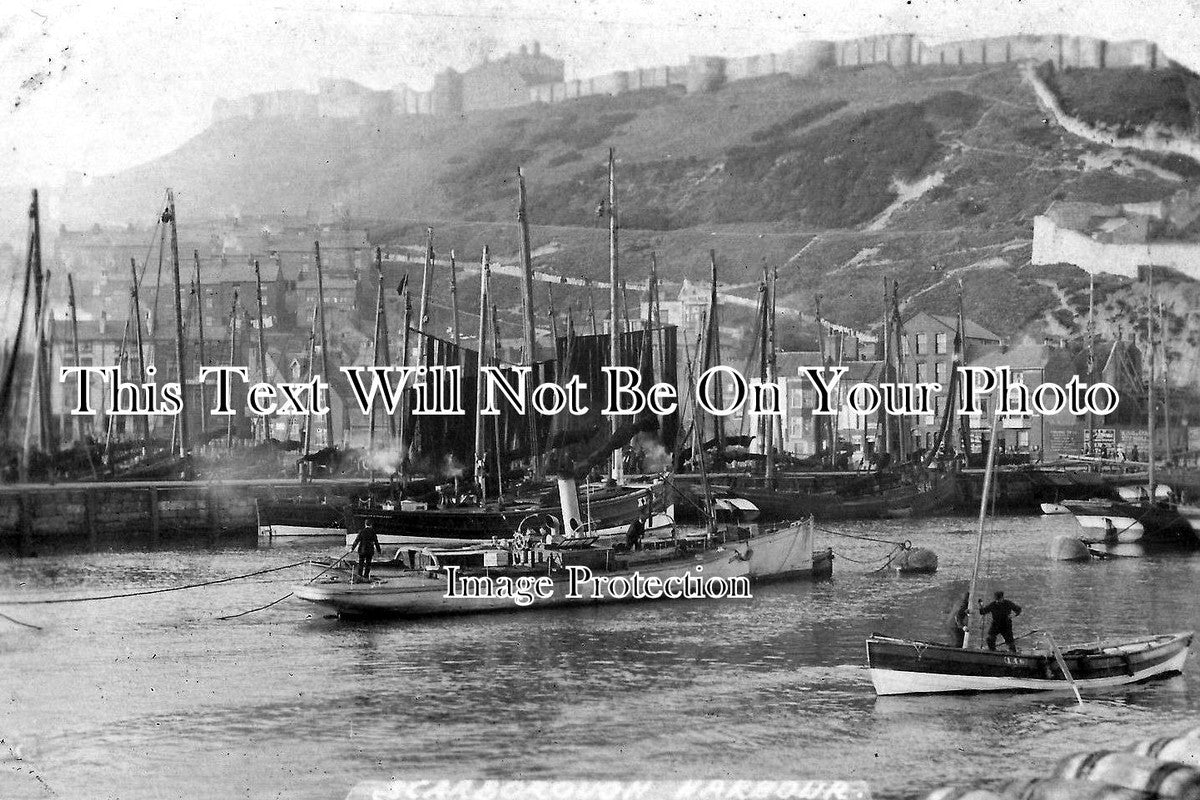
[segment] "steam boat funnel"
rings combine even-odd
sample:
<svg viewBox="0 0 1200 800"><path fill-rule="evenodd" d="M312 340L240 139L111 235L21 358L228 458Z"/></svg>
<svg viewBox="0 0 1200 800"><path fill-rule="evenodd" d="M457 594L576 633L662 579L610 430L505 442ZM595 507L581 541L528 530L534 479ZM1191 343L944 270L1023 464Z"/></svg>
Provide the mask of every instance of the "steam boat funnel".
<svg viewBox="0 0 1200 800"><path fill-rule="evenodd" d="M583 527L580 512L575 480L573 476L559 474L557 479L560 503L564 526L563 531L565 538L575 538L579 536Z"/></svg>

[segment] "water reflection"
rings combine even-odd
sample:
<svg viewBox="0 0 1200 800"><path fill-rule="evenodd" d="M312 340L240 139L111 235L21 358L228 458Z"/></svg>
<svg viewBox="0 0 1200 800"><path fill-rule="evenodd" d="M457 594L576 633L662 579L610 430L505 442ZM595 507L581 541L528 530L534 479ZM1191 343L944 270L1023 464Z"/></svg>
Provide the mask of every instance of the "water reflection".
<svg viewBox="0 0 1200 800"><path fill-rule="evenodd" d="M1177 679L1088 696L1080 708L1071 694L875 699L864 665L864 638L872 632L944 639L945 615L968 575L974 541L969 519L842 524L845 531L910 541L938 552L942 569L932 577L873 574L855 561L878 561L880 545L856 540L831 540L839 556L832 582L758 587L751 602L699 601L531 612L398 623L346 623L322 618L296 601L223 623L215 617L255 607L287 592L289 574L195 591L100 603L22 608L21 618L47 627L42 633L0 627L0 664L9 681L0 719L7 738L24 744L50 787L63 796L161 797L164 775L177 795L337 797L358 779L398 777L650 778L837 777L869 780L880 797L904 797L945 781L985 780L1038 769L1075 750L1119 745L1187 725L1196 708L1196 667ZM985 591L1000 587L1025 608L1016 633L1044 628L1061 643L1198 627L1194 591L1200 560L1181 556L1071 564L1047 561L1044 549L1065 521L1003 518L988 536ZM3 594L55 597L193 582L342 551L335 545L264 550L183 550L65 555L0 565Z"/></svg>

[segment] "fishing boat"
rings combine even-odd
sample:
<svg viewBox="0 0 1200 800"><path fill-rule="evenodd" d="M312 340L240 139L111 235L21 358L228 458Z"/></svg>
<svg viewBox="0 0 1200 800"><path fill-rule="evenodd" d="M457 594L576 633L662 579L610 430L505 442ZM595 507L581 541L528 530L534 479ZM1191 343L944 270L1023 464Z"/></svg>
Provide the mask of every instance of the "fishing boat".
<svg viewBox="0 0 1200 800"><path fill-rule="evenodd" d="M473 543L480 544L511 537L523 527L550 527L563 530L564 521L560 502L543 497L506 503L502 505L432 508L425 502L398 501L352 507L347 514L346 542L350 545L366 522L370 522L382 545L404 547L449 547ZM635 521L653 518L654 487L601 486L586 487L576 500L590 529L613 535L623 535ZM654 519L654 526L665 524L661 519Z"/></svg>
<svg viewBox="0 0 1200 800"><path fill-rule="evenodd" d="M1158 484L1156 449L1156 387L1157 383L1156 356L1158 343L1152 314L1147 321L1148 357L1147 404L1147 469L1145 485L1134 487L1125 486L1117 489L1118 498L1110 501L1064 502L1084 531L1081 540L1090 545L1117 545L1136 544L1145 550L1200 550L1200 510L1180 504L1170 487ZM1149 292L1152 305L1154 294L1154 269L1149 269Z"/></svg>
<svg viewBox="0 0 1200 800"><path fill-rule="evenodd" d="M957 647L944 644L876 636L866 640L873 685L878 696L961 692L1070 690L1073 684L1080 689L1117 686L1145 681L1182 671L1193 636L1193 632L1178 632L1113 643L1073 647L1060 652L1065 671L1050 646L1040 652L1014 653Z"/></svg>
<svg viewBox="0 0 1200 800"><path fill-rule="evenodd" d="M258 534L260 542L269 542L282 539L336 538L344 537L346 529L346 515L351 506L351 499L344 496L328 495L317 499L306 497L299 497L279 499L260 499L256 501L256 512L258 524Z"/></svg>
<svg viewBox="0 0 1200 800"><path fill-rule="evenodd" d="M683 587L698 587L701 597L749 597L749 582L822 576L832 569L832 553L813 551L811 522L753 533L735 530L719 536L707 531L684 536L657 537L640 542L636 550L603 543L578 526L580 515L573 479L560 478L561 505L566 509L565 537L551 535L540 541L522 531L506 542L441 550L428 549L398 556L399 574L363 583L338 578L294 587L295 596L344 617L382 616L418 617L658 599L678 599L680 589L689 597L697 597ZM458 590L455 582L460 576L493 591ZM661 590L637 592L636 586L658 586ZM535 580L543 584L539 593L530 590Z"/></svg>
<svg viewBox="0 0 1200 800"><path fill-rule="evenodd" d="M994 476L999 415L994 412L980 510L976 552L966 607L968 624L963 628L963 646L958 646L873 634L866 641L867 663L874 689L879 696L893 695L1001 691L1038 691L1072 689L1108 687L1136 683L1182 671L1194 633L1186 632L1153 635L1129 640L1072 647L1061 651L1049 635L1044 635L1044 646L1031 651L1015 653L981 649L973 644L969 615L975 613L989 492Z"/></svg>

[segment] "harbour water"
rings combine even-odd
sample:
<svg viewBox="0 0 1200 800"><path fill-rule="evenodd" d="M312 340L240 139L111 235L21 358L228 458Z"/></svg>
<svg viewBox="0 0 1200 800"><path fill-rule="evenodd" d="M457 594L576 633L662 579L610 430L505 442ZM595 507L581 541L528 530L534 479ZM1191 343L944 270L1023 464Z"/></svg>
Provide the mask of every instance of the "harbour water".
<svg viewBox="0 0 1200 800"><path fill-rule="evenodd" d="M840 531L906 541L936 550L942 563L934 576L870 574L887 550L882 544L818 534L839 556L832 581L759 587L750 601L689 601L391 623L350 623L326 619L295 599L232 620L216 618L267 604L313 573L308 567L203 589L92 603L0 607L0 612L44 628L38 632L0 619L0 796L7 798L339 798L359 779L496 778L837 778L866 780L880 798L909 797L944 783L1034 775L1071 751L1106 748L1200 724L1200 667L1191 660L1183 677L1087 696L1082 707L1068 694L876 699L865 669L864 637L873 632L944 640L947 611L968 575L974 544L973 519L955 519L831 524ZM1049 629L1060 643L1200 627L1200 606L1195 601L1200 556L1177 556L1072 564L1047 561L1045 549L1054 534L1072 530L1073 519L1010 517L991 525L985 552L986 590L1000 586L1026 610L1016 621L1017 633ZM0 563L0 597L51 599L186 584L338 553L334 544L51 555Z"/></svg>

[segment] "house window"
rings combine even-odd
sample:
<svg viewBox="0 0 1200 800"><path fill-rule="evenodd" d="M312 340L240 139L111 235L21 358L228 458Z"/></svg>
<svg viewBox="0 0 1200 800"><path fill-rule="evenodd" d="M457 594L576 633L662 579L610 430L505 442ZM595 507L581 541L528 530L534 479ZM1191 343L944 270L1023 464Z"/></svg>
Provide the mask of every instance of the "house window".
<svg viewBox="0 0 1200 800"><path fill-rule="evenodd" d="M937 333L935 336L935 354L946 354L947 352L948 337L946 333Z"/></svg>
<svg viewBox="0 0 1200 800"><path fill-rule="evenodd" d="M943 385L947 385L945 383L947 368L947 363L938 361L934 364L934 371L935 381Z"/></svg>
<svg viewBox="0 0 1200 800"><path fill-rule="evenodd" d="M1016 433L1016 445L1018 449L1028 451L1030 444L1030 430L1018 430Z"/></svg>
<svg viewBox="0 0 1200 800"><path fill-rule="evenodd" d="M908 356L910 353L909 336L901 337L901 351L903 356Z"/></svg>
<svg viewBox="0 0 1200 800"><path fill-rule="evenodd" d="M927 375L927 364L923 363L917 363L915 366L915 375L917 383L924 383Z"/></svg>
<svg viewBox="0 0 1200 800"><path fill-rule="evenodd" d="M918 355L925 355L928 351L928 344L927 340L928 336L926 333L917 333L914 338L915 352Z"/></svg>

